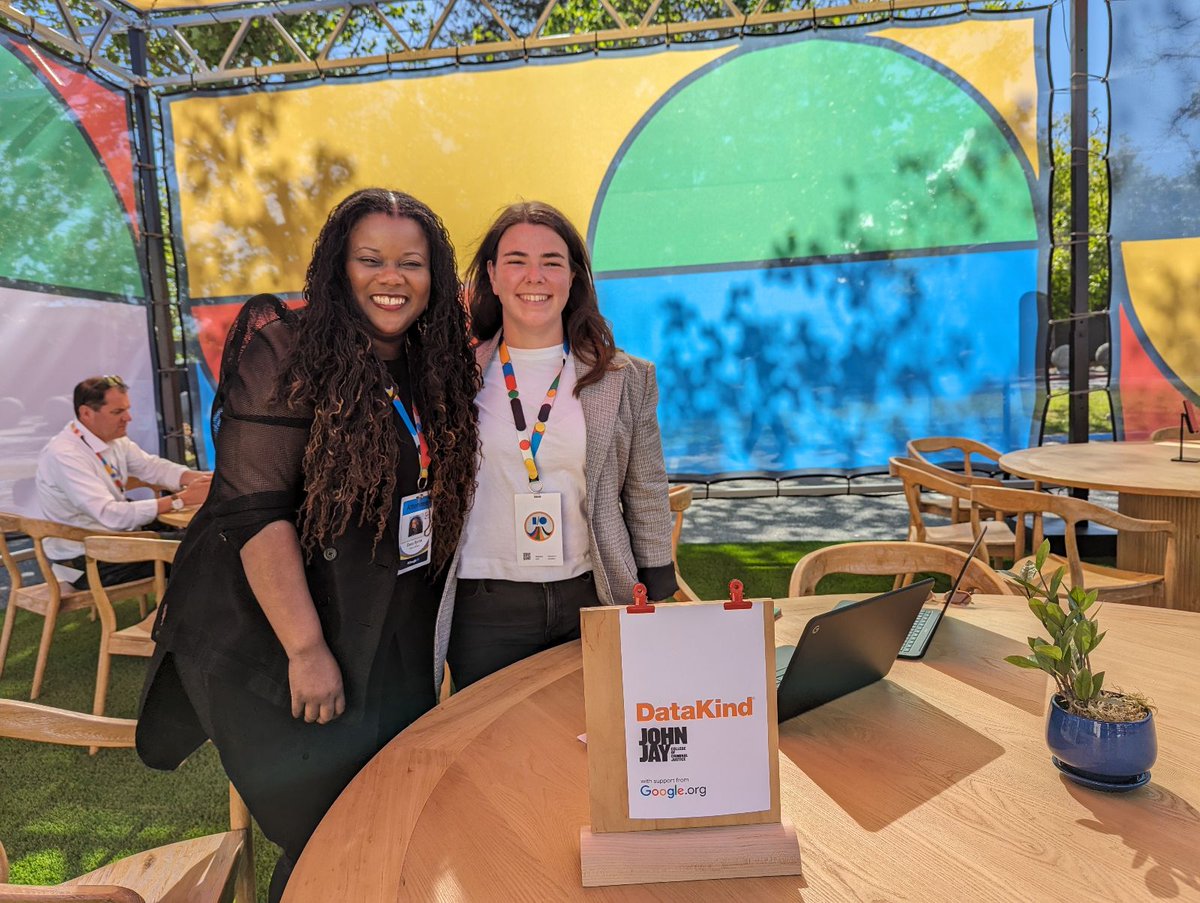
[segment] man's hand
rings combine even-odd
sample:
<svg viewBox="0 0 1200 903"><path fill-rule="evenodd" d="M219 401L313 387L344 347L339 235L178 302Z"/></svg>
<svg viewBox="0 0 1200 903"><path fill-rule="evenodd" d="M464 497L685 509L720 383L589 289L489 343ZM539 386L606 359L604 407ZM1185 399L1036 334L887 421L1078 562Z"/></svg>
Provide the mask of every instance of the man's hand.
<svg viewBox="0 0 1200 903"><path fill-rule="evenodd" d="M345 708L345 698L341 673L337 662L326 644L322 642L314 648L289 656L289 682L291 697L292 714L294 718L302 718L309 723L326 724L341 716Z"/></svg>
<svg viewBox="0 0 1200 903"><path fill-rule="evenodd" d="M211 481L193 481L184 485L184 488L176 494L183 501L185 506L194 506L202 504L207 497L211 485Z"/></svg>

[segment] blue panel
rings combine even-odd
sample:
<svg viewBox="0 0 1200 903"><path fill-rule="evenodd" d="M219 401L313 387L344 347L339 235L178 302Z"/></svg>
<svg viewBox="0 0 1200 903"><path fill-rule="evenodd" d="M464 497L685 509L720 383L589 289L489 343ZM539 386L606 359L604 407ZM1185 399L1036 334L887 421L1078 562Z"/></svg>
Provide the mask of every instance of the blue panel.
<svg viewBox="0 0 1200 903"><path fill-rule="evenodd" d="M882 465L914 436L966 435L1008 451L1029 445L1035 394L1036 293L1039 251L1029 249L793 267L603 279L599 284L602 311L612 320L618 344L631 353L655 361L661 391L659 411L669 472L679 475L816 469L831 470Z"/></svg>

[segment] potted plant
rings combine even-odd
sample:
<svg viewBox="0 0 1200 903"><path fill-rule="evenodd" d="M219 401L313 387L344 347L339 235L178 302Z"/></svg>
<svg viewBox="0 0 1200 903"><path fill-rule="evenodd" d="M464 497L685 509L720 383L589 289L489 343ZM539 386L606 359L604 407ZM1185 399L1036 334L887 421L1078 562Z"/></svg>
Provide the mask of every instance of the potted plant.
<svg viewBox="0 0 1200 903"><path fill-rule="evenodd" d="M1050 637L1028 637L1030 655L1009 655L1004 660L1019 667L1039 669L1051 675L1057 684L1047 718L1047 740L1054 763L1067 777L1086 786L1109 791L1130 790L1148 783L1157 748L1152 703L1139 693L1105 688L1105 672L1093 670L1091 655L1106 635L1098 629L1094 610L1098 592L1062 586L1066 568L1061 566L1047 582L1041 571L1049 555L1049 542L1045 540L1020 573L1005 572L1022 590L1032 610Z"/></svg>

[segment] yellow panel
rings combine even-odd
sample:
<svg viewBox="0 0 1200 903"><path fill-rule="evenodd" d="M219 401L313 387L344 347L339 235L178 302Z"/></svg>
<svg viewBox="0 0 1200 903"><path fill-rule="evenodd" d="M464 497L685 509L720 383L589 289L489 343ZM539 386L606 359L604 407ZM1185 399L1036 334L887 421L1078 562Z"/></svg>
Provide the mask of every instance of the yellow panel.
<svg viewBox="0 0 1200 903"><path fill-rule="evenodd" d="M1194 391L1200 391L1200 237L1123 242L1120 246L1127 284L1134 311L1150 344L1175 375Z"/></svg>
<svg viewBox="0 0 1200 903"><path fill-rule="evenodd" d="M969 20L947 25L917 28L890 28L870 33L873 37L884 38L907 46L944 65L967 81L1004 117L1025 152L1035 175L1039 172L1037 133L1037 87L1034 32L1034 19Z"/></svg>
<svg viewBox="0 0 1200 903"><path fill-rule="evenodd" d="M170 104L190 295L194 298L244 296L260 291L299 292L314 239L330 208L351 191L370 186L404 189L426 202L444 218L463 263L493 216L501 207L520 198L545 200L561 208L584 231L602 181L620 146L641 117L680 79L733 48L728 46L542 65L528 65L360 83L326 83L298 89L220 97L192 97Z"/></svg>

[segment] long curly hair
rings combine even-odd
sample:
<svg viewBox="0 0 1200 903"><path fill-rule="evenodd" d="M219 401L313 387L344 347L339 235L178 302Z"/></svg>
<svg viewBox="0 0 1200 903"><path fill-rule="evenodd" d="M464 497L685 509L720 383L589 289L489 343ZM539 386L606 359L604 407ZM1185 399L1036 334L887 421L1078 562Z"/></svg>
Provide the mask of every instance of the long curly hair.
<svg viewBox="0 0 1200 903"><path fill-rule="evenodd" d="M589 369L577 382L574 393L577 397L583 388L603 379L605 371L611 368L617 350L609 323L600 312L586 242L567 217L551 205L537 201L524 201L513 204L502 210L482 239L465 276L469 301L472 334L482 342L492 338L502 326L503 314L501 302L492 287L487 270L488 262L495 263L501 238L508 229L519 224L541 225L552 229L566 244L574 277L562 316L565 334L569 340L571 349Z"/></svg>
<svg viewBox="0 0 1200 903"><path fill-rule="evenodd" d="M422 228L429 245L431 282L429 304L405 335L410 381L431 456L432 558L435 569L447 564L453 553L473 496L479 442L475 398L482 380L468 341L466 313L461 297L454 249L442 220L425 204L404 192L372 188L350 194L333 209L315 241L303 291L307 304L301 314L290 356L282 368L277 394L292 407L312 409L314 420L304 457L305 500L300 512L302 546L308 556L344 533L357 506L359 526L374 522L376 545L388 525L403 446L393 422L394 412L386 393L391 378L373 349L369 323L355 301L347 274L347 244L351 231L364 217L376 213L413 220Z"/></svg>

